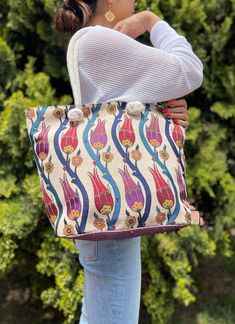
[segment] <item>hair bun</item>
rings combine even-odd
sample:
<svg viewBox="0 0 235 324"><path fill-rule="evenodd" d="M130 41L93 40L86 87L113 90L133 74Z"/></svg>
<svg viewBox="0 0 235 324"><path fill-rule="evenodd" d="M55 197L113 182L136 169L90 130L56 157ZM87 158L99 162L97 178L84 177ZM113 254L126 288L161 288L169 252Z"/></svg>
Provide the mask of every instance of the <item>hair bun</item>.
<svg viewBox="0 0 235 324"><path fill-rule="evenodd" d="M56 29L60 32L70 32L74 33L79 29L85 26L87 22L92 14L92 11L89 5L83 1L79 0L64 0L62 4L58 8L55 17L55 23Z"/></svg>
<svg viewBox="0 0 235 324"><path fill-rule="evenodd" d="M76 14L77 14L80 8L79 3L80 5L80 1L72 0L64 0L62 4L62 6L65 10L69 10L75 13Z"/></svg>

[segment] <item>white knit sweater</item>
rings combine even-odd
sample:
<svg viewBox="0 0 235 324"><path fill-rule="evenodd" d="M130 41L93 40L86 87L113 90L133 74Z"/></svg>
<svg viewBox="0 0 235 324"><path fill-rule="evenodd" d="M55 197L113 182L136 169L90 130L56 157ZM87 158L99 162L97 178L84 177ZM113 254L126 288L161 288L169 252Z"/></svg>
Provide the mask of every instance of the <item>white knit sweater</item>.
<svg viewBox="0 0 235 324"><path fill-rule="evenodd" d="M148 46L139 42L127 35L115 30L99 25L95 26L79 38L78 63L79 61L79 72L81 87L81 104L99 103L112 100L129 101L140 101L143 103L148 103L159 102L178 98L188 94L201 86L203 79L203 65L197 56L193 53L191 45L187 41L185 37L181 36L165 21L160 21L153 26L150 32L150 39L153 46Z"/></svg>

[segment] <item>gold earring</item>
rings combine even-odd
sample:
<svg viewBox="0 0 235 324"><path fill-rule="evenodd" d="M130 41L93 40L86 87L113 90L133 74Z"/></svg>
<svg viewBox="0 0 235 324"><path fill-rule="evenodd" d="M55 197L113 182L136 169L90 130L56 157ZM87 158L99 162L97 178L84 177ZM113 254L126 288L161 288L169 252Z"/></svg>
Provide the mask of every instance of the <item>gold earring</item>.
<svg viewBox="0 0 235 324"><path fill-rule="evenodd" d="M116 18L115 14L111 11L112 5L112 3L109 3L109 10L106 12L105 17L107 21L111 22Z"/></svg>

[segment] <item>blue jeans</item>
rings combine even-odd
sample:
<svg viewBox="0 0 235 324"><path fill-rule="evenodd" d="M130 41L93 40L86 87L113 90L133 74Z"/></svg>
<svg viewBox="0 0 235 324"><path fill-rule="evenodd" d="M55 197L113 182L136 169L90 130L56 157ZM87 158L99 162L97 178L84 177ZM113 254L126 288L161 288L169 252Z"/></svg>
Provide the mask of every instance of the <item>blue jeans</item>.
<svg viewBox="0 0 235 324"><path fill-rule="evenodd" d="M82 300L82 310L79 324L138 324L141 290L141 253L140 249L141 237L133 238L94 241L82 240L74 240L79 252L79 260L84 269L84 296Z"/></svg>

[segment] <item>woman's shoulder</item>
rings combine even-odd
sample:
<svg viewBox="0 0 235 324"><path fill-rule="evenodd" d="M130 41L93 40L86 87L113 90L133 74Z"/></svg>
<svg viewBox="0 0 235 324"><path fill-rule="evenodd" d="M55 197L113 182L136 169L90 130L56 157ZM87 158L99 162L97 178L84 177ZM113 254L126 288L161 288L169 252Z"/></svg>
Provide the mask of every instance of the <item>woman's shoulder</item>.
<svg viewBox="0 0 235 324"><path fill-rule="evenodd" d="M98 34L96 35L100 34L110 35L119 36L128 36L126 35L125 34L118 31L112 28L106 27L98 24L94 26L88 26L89 28L89 32L91 34L90 32ZM85 35L88 34L88 33L85 33ZM129 35L128 37L130 38Z"/></svg>
<svg viewBox="0 0 235 324"><path fill-rule="evenodd" d="M90 48L91 45L94 48L99 49L102 47L106 48L110 48L112 46L118 46L117 50L119 50L127 44L133 43L138 43L138 42L129 36L116 30L100 25L94 25L96 26L91 26L87 32L81 36L80 40L81 46L85 50Z"/></svg>

